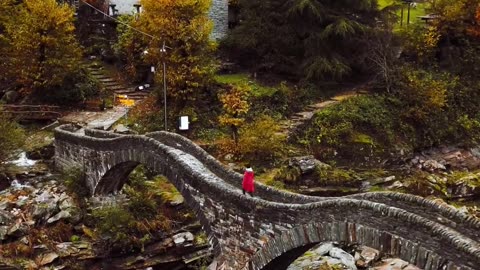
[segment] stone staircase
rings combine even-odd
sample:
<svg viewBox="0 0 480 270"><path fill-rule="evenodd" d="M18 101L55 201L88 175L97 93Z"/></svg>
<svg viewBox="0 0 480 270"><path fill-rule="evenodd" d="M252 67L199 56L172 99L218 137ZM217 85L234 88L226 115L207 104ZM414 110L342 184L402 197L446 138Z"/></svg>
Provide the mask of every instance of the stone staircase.
<svg viewBox="0 0 480 270"><path fill-rule="evenodd" d="M88 71L92 77L99 81L106 91L108 93L114 95L114 100L118 101L118 96L127 96L127 98L134 100L136 104L146 98L149 94L148 92L140 91L136 90L136 87L127 85L115 78L108 72L103 65L97 62L87 62L87 67Z"/></svg>

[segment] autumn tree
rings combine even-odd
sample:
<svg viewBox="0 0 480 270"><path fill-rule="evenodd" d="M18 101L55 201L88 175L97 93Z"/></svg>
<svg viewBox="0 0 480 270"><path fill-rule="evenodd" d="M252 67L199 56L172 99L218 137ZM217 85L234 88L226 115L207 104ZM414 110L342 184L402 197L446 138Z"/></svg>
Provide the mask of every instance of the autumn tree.
<svg viewBox="0 0 480 270"><path fill-rule="evenodd" d="M237 144L239 139L239 128L243 125L245 121L245 117L250 107L248 102L248 98L250 93L250 88L246 85L235 85L237 86L232 86L229 90L223 93L219 94L219 100L221 101L224 113L219 117L219 123L230 128L232 133L232 138Z"/></svg>
<svg viewBox="0 0 480 270"><path fill-rule="evenodd" d="M180 109L186 105L188 100L195 99L201 92L205 91L213 76L214 71L212 53L215 46L210 40L212 25L208 17L208 12L211 4L211 0L141 0L143 11L137 20L133 21L132 25L147 34L134 34L148 44L147 50L148 54L144 55L145 63L155 66L157 71L161 71L163 62L165 62L168 69L167 74L168 95ZM161 85L163 81L163 72L157 72L155 76L155 82ZM166 51L162 51L163 45L169 46Z"/></svg>
<svg viewBox="0 0 480 270"><path fill-rule="evenodd" d="M19 88L25 93L51 91L56 91L52 89L63 84L65 78L78 71L81 54L74 35L73 12L69 5L59 4L54 0L39 1L35 0L26 0L21 4L17 6L16 15L6 22L3 36L7 43L7 52L8 70L5 76L14 79Z"/></svg>
<svg viewBox="0 0 480 270"><path fill-rule="evenodd" d="M5 35L5 28L9 21L14 18L15 10L15 0L4 0L0 2L0 88L4 88L2 90L10 87L13 82L12 78L7 78L5 75L9 69L8 61L8 57L7 57L9 50L8 46L9 42Z"/></svg>

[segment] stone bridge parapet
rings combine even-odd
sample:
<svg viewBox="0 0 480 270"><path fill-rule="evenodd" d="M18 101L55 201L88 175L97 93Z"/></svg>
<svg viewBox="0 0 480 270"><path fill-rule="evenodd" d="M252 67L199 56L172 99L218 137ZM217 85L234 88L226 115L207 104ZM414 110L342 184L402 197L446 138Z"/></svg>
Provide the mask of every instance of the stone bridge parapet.
<svg viewBox="0 0 480 270"><path fill-rule="evenodd" d="M87 184L93 195L119 191L128 178L128 174L139 164L143 164L152 170L167 177L185 198L186 202L196 214L209 237L214 249L215 261L210 267L214 269L270 269L272 261L279 265L288 263L284 255L297 250L302 250L316 243L330 241L364 244L401 258L428 270L480 269L480 248L477 229L478 222L455 211L432 204L419 197L383 194L365 194L340 198L315 198L271 189L267 187L261 188L263 193L255 197L244 196L238 186L238 174L229 172L208 154L185 139L176 135L153 133L147 136L131 135L112 135L99 131L86 130L83 134L71 127L61 126L55 131L55 161L58 168L80 167L85 171ZM433 214L418 213L419 209L431 209Z"/></svg>

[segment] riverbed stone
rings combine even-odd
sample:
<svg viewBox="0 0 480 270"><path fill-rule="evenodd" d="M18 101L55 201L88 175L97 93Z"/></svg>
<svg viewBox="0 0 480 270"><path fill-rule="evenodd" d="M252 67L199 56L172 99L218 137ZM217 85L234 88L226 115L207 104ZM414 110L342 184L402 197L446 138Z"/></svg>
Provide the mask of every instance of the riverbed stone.
<svg viewBox="0 0 480 270"><path fill-rule="evenodd" d="M33 207L32 215L34 219L40 221L44 221L48 219L58 210L57 205L53 200L49 200L42 203L34 204Z"/></svg>
<svg viewBox="0 0 480 270"><path fill-rule="evenodd" d="M333 243L331 242L326 242L328 243L323 243L318 246L318 247L313 250L314 253L320 255L318 256L323 256L329 253L334 247Z"/></svg>
<svg viewBox="0 0 480 270"><path fill-rule="evenodd" d="M72 216L70 212L63 210L62 210L54 216L48 219L47 222L48 223L50 224L55 222L61 219L66 219L71 217Z"/></svg>
<svg viewBox="0 0 480 270"><path fill-rule="evenodd" d="M398 258L386 258L388 259L383 259L378 265L373 268L375 270L402 270L409 266L409 263ZM418 270L420 269L418 268L417 268ZM415 269L410 269L413 270Z"/></svg>
<svg viewBox="0 0 480 270"><path fill-rule="evenodd" d="M329 254L331 257L339 259L341 262L343 264L352 270L357 270L354 257L348 253L341 249L336 247L333 247L329 252Z"/></svg>
<svg viewBox="0 0 480 270"><path fill-rule="evenodd" d="M369 247L363 246L361 247L360 248L360 252L357 252L356 255L358 254L358 259L355 255L356 265L359 267L363 268L370 267L374 262L378 260L380 256L380 252L377 250Z"/></svg>
<svg viewBox="0 0 480 270"><path fill-rule="evenodd" d="M59 256L57 253L53 252L48 252L50 253L41 254L38 258L37 256L37 261L38 261L40 266L43 266L51 263L56 260Z"/></svg>

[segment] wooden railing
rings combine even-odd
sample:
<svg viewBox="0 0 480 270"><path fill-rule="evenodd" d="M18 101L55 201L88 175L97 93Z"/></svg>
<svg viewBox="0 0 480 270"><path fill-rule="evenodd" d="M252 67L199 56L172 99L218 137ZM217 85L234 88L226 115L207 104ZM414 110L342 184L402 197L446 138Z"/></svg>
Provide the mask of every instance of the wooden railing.
<svg viewBox="0 0 480 270"><path fill-rule="evenodd" d="M43 105L0 105L0 114L10 118L14 118L20 120L53 120L61 117L60 108L59 106Z"/></svg>

